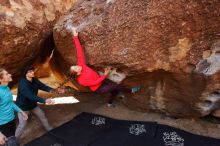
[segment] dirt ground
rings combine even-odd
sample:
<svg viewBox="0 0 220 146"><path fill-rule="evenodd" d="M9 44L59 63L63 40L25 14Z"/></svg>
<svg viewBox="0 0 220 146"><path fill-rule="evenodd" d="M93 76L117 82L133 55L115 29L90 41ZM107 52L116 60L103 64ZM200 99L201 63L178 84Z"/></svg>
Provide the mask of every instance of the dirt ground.
<svg viewBox="0 0 220 146"><path fill-rule="evenodd" d="M131 110L124 105L120 102L116 100L116 107L107 107L105 103L105 97L98 97L88 93L82 93L84 94L76 95L80 102L75 104L67 105L49 105L51 106L40 105L45 112L47 117L48 117L49 121L53 127L57 127L70 120L75 116L83 112L87 112L99 114L118 119L130 120L147 121L155 121L159 123L168 125L188 131L192 133L211 137L220 138L220 124L215 124L199 119L177 119L169 117L163 114L152 112L144 113ZM21 146L28 142L44 134L45 131L38 120L32 115L30 115L28 124L23 134L20 139Z"/></svg>

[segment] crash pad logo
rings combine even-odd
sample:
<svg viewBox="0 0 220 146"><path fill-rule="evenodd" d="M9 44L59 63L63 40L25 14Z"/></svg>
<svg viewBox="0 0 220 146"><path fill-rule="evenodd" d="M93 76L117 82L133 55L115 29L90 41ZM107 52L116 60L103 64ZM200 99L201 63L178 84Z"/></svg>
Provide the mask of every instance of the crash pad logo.
<svg viewBox="0 0 220 146"><path fill-rule="evenodd" d="M145 125L137 124L132 124L130 128L129 129L129 133L135 135L139 135L143 133L146 133L146 130Z"/></svg>
<svg viewBox="0 0 220 146"><path fill-rule="evenodd" d="M94 117L91 122L93 125L104 125L105 123L105 118L101 117Z"/></svg>
<svg viewBox="0 0 220 146"><path fill-rule="evenodd" d="M165 146L184 146L184 139L178 135L177 134L176 132L164 132L163 134L163 138Z"/></svg>
<svg viewBox="0 0 220 146"><path fill-rule="evenodd" d="M60 144L56 143L51 145L49 146L63 146Z"/></svg>

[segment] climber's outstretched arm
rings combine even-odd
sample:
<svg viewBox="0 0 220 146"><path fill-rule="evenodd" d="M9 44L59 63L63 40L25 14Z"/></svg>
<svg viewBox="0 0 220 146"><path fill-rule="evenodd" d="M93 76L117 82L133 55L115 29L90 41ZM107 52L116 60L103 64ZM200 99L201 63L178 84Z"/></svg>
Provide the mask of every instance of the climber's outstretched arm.
<svg viewBox="0 0 220 146"><path fill-rule="evenodd" d="M79 40L78 35L78 33L75 28L72 28L72 33L74 37L73 38L74 43L77 50L77 64L80 65L85 65L86 63L85 62L85 58L82 47Z"/></svg>

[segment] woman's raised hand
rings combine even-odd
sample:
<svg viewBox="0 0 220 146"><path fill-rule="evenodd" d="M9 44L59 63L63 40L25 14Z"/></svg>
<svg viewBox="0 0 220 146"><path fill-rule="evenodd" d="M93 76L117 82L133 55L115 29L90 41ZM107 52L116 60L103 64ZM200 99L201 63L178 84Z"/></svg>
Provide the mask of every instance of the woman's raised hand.
<svg viewBox="0 0 220 146"><path fill-rule="evenodd" d="M78 33L75 27L72 27L72 33L74 36L78 36Z"/></svg>

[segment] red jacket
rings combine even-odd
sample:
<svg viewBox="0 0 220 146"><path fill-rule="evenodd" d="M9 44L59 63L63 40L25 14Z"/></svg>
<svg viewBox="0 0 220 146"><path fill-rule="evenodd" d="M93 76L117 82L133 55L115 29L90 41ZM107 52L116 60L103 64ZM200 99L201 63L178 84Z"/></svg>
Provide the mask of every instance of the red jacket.
<svg viewBox="0 0 220 146"><path fill-rule="evenodd" d="M106 75L102 75L101 77L92 69L87 66L85 62L85 57L83 53L82 46L81 48L80 42L77 36L74 36L74 41L77 51L77 65L82 66L82 70L80 75L77 78L78 83L83 86L87 86L93 91L97 90L100 86L102 83L102 82L106 77Z"/></svg>

